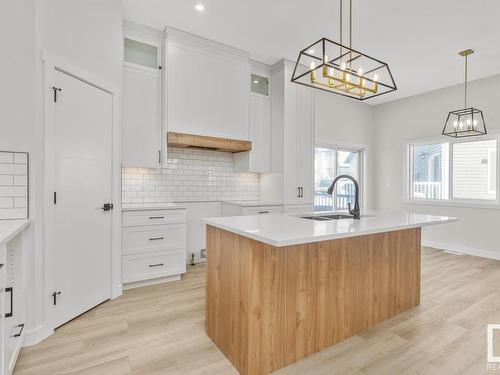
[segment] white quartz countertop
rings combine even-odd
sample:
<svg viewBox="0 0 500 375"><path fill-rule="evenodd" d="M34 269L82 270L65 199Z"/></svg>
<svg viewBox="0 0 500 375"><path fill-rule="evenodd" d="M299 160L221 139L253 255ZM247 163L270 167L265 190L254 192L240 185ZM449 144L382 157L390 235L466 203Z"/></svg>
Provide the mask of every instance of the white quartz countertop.
<svg viewBox="0 0 500 375"><path fill-rule="evenodd" d="M13 239L13 238L27 227L29 226L31 220L0 220L0 246L8 242Z"/></svg>
<svg viewBox="0 0 500 375"><path fill-rule="evenodd" d="M140 204L122 204L122 212L131 211L139 211L160 210L166 210L183 209L187 208L181 204L173 203L142 203Z"/></svg>
<svg viewBox="0 0 500 375"><path fill-rule="evenodd" d="M269 206L280 206L284 204L282 202L272 201L223 201L224 204L229 204L244 207L250 207Z"/></svg>
<svg viewBox="0 0 500 375"><path fill-rule="evenodd" d="M457 218L410 213L391 213L380 211L369 210L363 212L360 220L349 219L322 221L315 221L299 217L305 215L277 214L208 218L204 221L210 225L277 247L301 244L384 232L447 223L457 221ZM326 214L322 212L315 215L319 216Z"/></svg>

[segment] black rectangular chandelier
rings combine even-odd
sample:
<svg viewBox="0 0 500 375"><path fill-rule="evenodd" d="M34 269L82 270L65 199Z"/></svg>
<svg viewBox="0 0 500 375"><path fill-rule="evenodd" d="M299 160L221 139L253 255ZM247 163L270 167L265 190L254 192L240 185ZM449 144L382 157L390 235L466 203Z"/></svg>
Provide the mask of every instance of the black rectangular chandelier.
<svg viewBox="0 0 500 375"><path fill-rule="evenodd" d="M300 51L293 73L291 81L300 84L360 100L364 100L397 90L395 82L389 67L386 63L326 38L322 38L315 43Z"/></svg>
<svg viewBox="0 0 500 375"><path fill-rule="evenodd" d="M487 134L485 123L482 111L472 107L470 108L466 108L449 112L442 134L456 138L483 135Z"/></svg>

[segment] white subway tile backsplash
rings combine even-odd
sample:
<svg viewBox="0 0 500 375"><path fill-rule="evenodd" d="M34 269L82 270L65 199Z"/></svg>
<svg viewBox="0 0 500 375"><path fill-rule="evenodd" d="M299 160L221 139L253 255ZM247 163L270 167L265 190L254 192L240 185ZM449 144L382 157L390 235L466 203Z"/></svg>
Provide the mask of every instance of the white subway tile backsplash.
<svg viewBox="0 0 500 375"><path fill-rule="evenodd" d="M20 164L12 164L0 163L0 175L26 175L26 165Z"/></svg>
<svg viewBox="0 0 500 375"><path fill-rule="evenodd" d="M8 197L0 197L0 208L13 208L14 206L14 198Z"/></svg>
<svg viewBox="0 0 500 375"><path fill-rule="evenodd" d="M11 152L0 152L0 163L12 164L14 161L14 154Z"/></svg>
<svg viewBox="0 0 500 375"><path fill-rule="evenodd" d="M20 186L0 186L0 197L26 197L26 187Z"/></svg>
<svg viewBox="0 0 500 375"><path fill-rule="evenodd" d="M28 218L28 154L24 153L10 152L0 151L0 219L9 219Z"/></svg>
<svg viewBox="0 0 500 375"><path fill-rule="evenodd" d="M150 203L170 201L203 200L259 200L259 174L251 173L234 173L233 169L234 159L233 154L224 152L192 149L168 148L167 164L161 169L148 169L123 167L122 172L122 203Z"/></svg>
<svg viewBox="0 0 500 375"><path fill-rule="evenodd" d="M27 218L28 215L27 208L0 208L0 219L22 219Z"/></svg>
<svg viewBox="0 0 500 375"><path fill-rule="evenodd" d="M14 176L10 175L0 175L0 186L1 186L5 185L10 186L14 184Z"/></svg>

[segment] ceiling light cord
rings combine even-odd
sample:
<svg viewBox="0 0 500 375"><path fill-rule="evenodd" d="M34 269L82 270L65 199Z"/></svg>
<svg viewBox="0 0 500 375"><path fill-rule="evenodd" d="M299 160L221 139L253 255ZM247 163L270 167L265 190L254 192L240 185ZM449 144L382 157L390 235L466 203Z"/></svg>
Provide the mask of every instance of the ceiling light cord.
<svg viewBox="0 0 500 375"><path fill-rule="evenodd" d="M340 16L340 46L341 44L340 51L340 55L342 55L343 34L343 0L341 0L339 1L340 5L340 12L339 10Z"/></svg>
<svg viewBox="0 0 500 375"><path fill-rule="evenodd" d="M464 102L464 108L467 108L467 96L468 72L468 54L466 54L465 57L465 85Z"/></svg>

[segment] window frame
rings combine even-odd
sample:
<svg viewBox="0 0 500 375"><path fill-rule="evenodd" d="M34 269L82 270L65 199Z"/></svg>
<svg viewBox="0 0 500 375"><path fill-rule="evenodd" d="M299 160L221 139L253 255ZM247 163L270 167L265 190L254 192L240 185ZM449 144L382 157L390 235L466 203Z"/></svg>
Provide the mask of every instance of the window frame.
<svg viewBox="0 0 500 375"><path fill-rule="evenodd" d="M441 137L425 138L423 139L409 140L404 143L405 153L403 195L403 203L407 204L430 205L447 206L469 208L492 209L500 209L500 169L499 165L500 159L500 153L497 151L500 146L500 133L495 131L487 135L458 139L453 138L447 139ZM496 199L493 200L453 198L453 144L495 140L497 145L496 160ZM448 199L426 199L412 197L413 171L413 157L412 153L413 147L425 144L448 144L448 169L446 178L448 194Z"/></svg>
<svg viewBox="0 0 500 375"><path fill-rule="evenodd" d="M366 179L366 172L365 167L366 163L367 145L352 144L317 138L314 147L314 152L318 148L324 148L331 149L336 151L359 152L358 175L357 181L359 186L359 203L362 207L365 200L364 182ZM315 163L313 163L313 196L316 191L315 186L315 175L316 177ZM337 161L335 161L335 175L337 175ZM333 207L332 206L333 212L342 211ZM334 203L337 198L333 195ZM313 207L315 210L314 199L313 199Z"/></svg>

